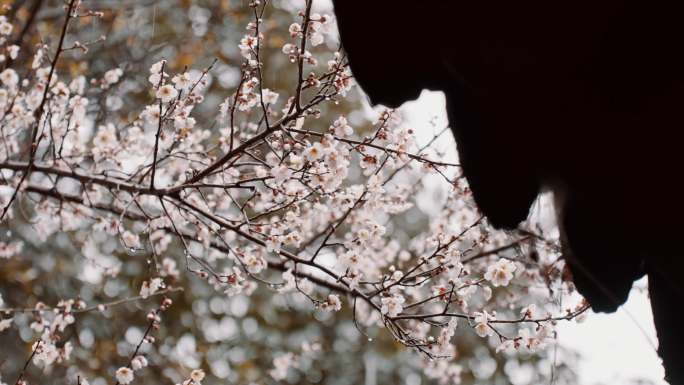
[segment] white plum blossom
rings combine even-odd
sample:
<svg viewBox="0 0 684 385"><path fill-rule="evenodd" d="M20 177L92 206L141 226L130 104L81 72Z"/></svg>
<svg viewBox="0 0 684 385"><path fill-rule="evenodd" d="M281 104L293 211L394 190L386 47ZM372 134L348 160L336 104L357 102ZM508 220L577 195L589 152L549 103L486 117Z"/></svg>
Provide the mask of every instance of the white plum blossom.
<svg viewBox="0 0 684 385"><path fill-rule="evenodd" d="M100 152L104 152L108 150L112 150L116 148L119 144L119 142L116 133L116 127L111 123L103 126L100 126L93 140L94 149Z"/></svg>
<svg viewBox="0 0 684 385"><path fill-rule="evenodd" d="M7 51L10 58L14 60L15 59L18 57L18 54L20 50L20 47L16 45L11 45L7 47Z"/></svg>
<svg viewBox="0 0 684 385"><path fill-rule="evenodd" d="M191 117L181 116L176 116L174 119L174 127L179 130L184 131L188 131L194 128L196 124L196 122L195 118Z"/></svg>
<svg viewBox="0 0 684 385"><path fill-rule="evenodd" d="M282 52L287 55L288 55L289 59L292 63L296 61L298 56L299 56L299 49L295 44L287 43L285 44L284 44L282 48Z"/></svg>
<svg viewBox="0 0 684 385"><path fill-rule="evenodd" d="M41 339L33 344L32 348L36 353L33 357L33 361L37 366L42 367L48 367L54 363L59 357L59 351L53 342L49 338L47 329L45 330Z"/></svg>
<svg viewBox="0 0 684 385"><path fill-rule="evenodd" d="M481 337L486 337L491 336L494 332L490 326L489 321L494 318L486 312L488 311L483 310L482 312L474 312L474 321L475 325L474 328L477 334Z"/></svg>
<svg viewBox="0 0 684 385"><path fill-rule="evenodd" d="M252 59L253 55L256 51L256 48L258 44L259 39L255 36L251 35L245 35L241 40L238 47L243 57L249 60Z"/></svg>
<svg viewBox="0 0 684 385"><path fill-rule="evenodd" d="M191 381L192 380L195 385L201 385L201 381L204 380L205 376L205 372L201 369L195 369L191 372L190 377Z"/></svg>
<svg viewBox="0 0 684 385"><path fill-rule="evenodd" d="M147 298L152 295L153 295L160 289L164 287L163 279L158 277L152 279L148 281L147 280L143 282L140 291L140 296L143 298Z"/></svg>
<svg viewBox="0 0 684 385"><path fill-rule="evenodd" d="M163 107L161 111L158 105L148 105L141 114L141 118L142 118L149 123L153 123L153 124L158 122L161 115L162 115L164 111Z"/></svg>
<svg viewBox="0 0 684 385"><path fill-rule="evenodd" d="M285 163L283 163L277 166L276 166L271 169L271 174L274 178L274 182L279 185L292 177L293 173Z"/></svg>
<svg viewBox="0 0 684 385"><path fill-rule="evenodd" d="M14 69L8 68L6 69L0 73L0 81L6 86L10 88L12 88L16 87L19 81L19 77Z"/></svg>
<svg viewBox="0 0 684 385"><path fill-rule="evenodd" d="M123 70L119 68L115 68L106 72L105 73L103 77L104 82L103 84L103 88L107 88L112 85L118 82L123 74Z"/></svg>
<svg viewBox="0 0 684 385"><path fill-rule="evenodd" d="M272 235L267 238L265 242L266 248L267 251L273 253L279 253L281 249L282 243L282 242L279 236L275 235Z"/></svg>
<svg viewBox="0 0 684 385"><path fill-rule="evenodd" d="M324 43L325 39L324 34L329 33L329 27L331 19L330 15L322 15L315 13L311 15L311 20L309 23L309 28L308 32L309 36L309 40L313 46L317 46ZM296 36L296 34L292 35L293 33L293 28L294 27L290 26L290 30L291 36Z"/></svg>
<svg viewBox="0 0 684 385"><path fill-rule="evenodd" d="M348 269L357 270L362 267L361 261L362 263L362 257L358 251L350 250L339 256L339 261L343 268Z"/></svg>
<svg viewBox="0 0 684 385"><path fill-rule="evenodd" d="M162 69L165 68L166 60L162 60L153 64L149 69L150 75L147 80L155 87L158 87L162 79L169 75L162 71Z"/></svg>
<svg viewBox="0 0 684 385"><path fill-rule="evenodd" d="M121 367L116 371L115 375L117 382L118 382L123 385L127 385L131 383L132 382L134 378L134 374L133 370L127 367Z"/></svg>
<svg viewBox="0 0 684 385"><path fill-rule="evenodd" d="M313 162L318 160L324 156L325 150L320 142L315 142L309 146L304 152L305 157L308 161Z"/></svg>
<svg viewBox="0 0 684 385"><path fill-rule="evenodd" d="M141 247L140 239L138 235L128 230L125 230L121 235L121 240L126 247L132 249L137 249Z"/></svg>
<svg viewBox="0 0 684 385"><path fill-rule="evenodd" d="M244 263L248 272L252 274L257 274L266 268L267 264L263 257L259 255L254 252L251 252L244 256Z"/></svg>
<svg viewBox="0 0 684 385"><path fill-rule="evenodd" d="M288 29L292 38L297 37L297 35L301 33L302 31L301 25L298 23L292 23Z"/></svg>
<svg viewBox="0 0 684 385"><path fill-rule="evenodd" d="M324 310L334 312L340 311L341 309L341 302L340 297L334 294L329 294L325 302L321 302L320 307Z"/></svg>
<svg viewBox="0 0 684 385"><path fill-rule="evenodd" d="M316 32L311 35L310 41L313 46L316 46L322 44L324 41L324 36L320 33Z"/></svg>
<svg viewBox="0 0 684 385"><path fill-rule="evenodd" d="M1 16L0 23L0 35L9 35L11 34L13 29L13 25L7 21L5 16Z"/></svg>
<svg viewBox="0 0 684 385"><path fill-rule="evenodd" d="M51 328L53 332L57 330L63 332L67 326L75 322L75 318L71 312L65 312L61 312L55 316L54 320L52 321Z"/></svg>
<svg viewBox="0 0 684 385"><path fill-rule="evenodd" d="M172 81L177 89L181 90L186 91L192 86L192 79L190 73L186 72L183 73L175 75L172 79Z"/></svg>
<svg viewBox="0 0 684 385"><path fill-rule="evenodd" d="M219 287L225 287L224 293L229 296L233 296L241 293L244 291L248 284L245 277L242 275L242 271L237 267L233 267L231 273L226 276L226 280L225 285L219 285Z"/></svg>
<svg viewBox="0 0 684 385"><path fill-rule="evenodd" d="M545 345L546 339L550 337L551 332L551 328L546 325L539 325L536 330L532 330L528 328L523 328L519 329L516 343L520 345L529 351L533 352L541 348Z"/></svg>
<svg viewBox="0 0 684 385"><path fill-rule="evenodd" d="M257 106L259 102L260 98L257 88L260 82L258 78L252 77L243 83L242 87L238 93L237 102L237 108L239 111L246 112ZM226 99L227 104L226 107L221 107L227 110L227 106L233 101L229 98L230 99Z"/></svg>
<svg viewBox="0 0 684 385"><path fill-rule="evenodd" d="M507 286L511 280L514 276L513 274L516 269L516 265L511 261L504 259L499 259L495 264L488 266L487 270L484 276L484 278L491 282L493 286L497 287L502 286Z"/></svg>
<svg viewBox="0 0 684 385"><path fill-rule="evenodd" d="M382 305L381 309L381 313L389 317L395 317L399 315L403 310L403 305L405 302L405 298L401 295L396 293L386 297L382 298L381 301Z"/></svg>
<svg viewBox="0 0 684 385"><path fill-rule="evenodd" d="M160 87L157 92L156 95L157 98L161 99L162 102L167 103L173 100L177 97L178 93L178 92L172 85L168 84L167 84Z"/></svg>
<svg viewBox="0 0 684 385"><path fill-rule="evenodd" d="M279 94L270 90L271 89L265 88L262 91L262 99L265 104L275 104L279 98Z"/></svg>
<svg viewBox="0 0 684 385"><path fill-rule="evenodd" d="M7 259L11 258L15 256L21 252L23 248L23 242L19 241L13 242L8 242L10 243L0 241L0 259ZM0 301L0 307L2 304L1 299Z"/></svg>
<svg viewBox="0 0 684 385"><path fill-rule="evenodd" d="M139 370L143 368L148 366L148 361L145 356L141 355L136 355L131 361L131 367L135 372L135 370Z"/></svg>
<svg viewBox="0 0 684 385"><path fill-rule="evenodd" d="M344 137L352 135L354 131L352 127L348 123L346 118L341 115L338 119L333 122L331 128L335 135L339 137Z"/></svg>

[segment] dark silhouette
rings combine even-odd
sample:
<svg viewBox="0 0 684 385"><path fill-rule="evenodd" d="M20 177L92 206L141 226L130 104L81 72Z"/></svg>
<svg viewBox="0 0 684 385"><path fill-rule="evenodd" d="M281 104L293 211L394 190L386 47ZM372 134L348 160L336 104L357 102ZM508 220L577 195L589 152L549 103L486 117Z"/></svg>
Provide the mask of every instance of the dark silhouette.
<svg viewBox="0 0 684 385"><path fill-rule="evenodd" d="M679 132L684 129L684 1L643 2L619 0L559 2L541 1L374 0L370 1L334 0L341 36L353 74L372 102L394 107L417 96L422 89L442 90L446 95L448 113L464 172L478 205L494 226L512 229L527 216L529 208L541 189L550 188L559 196L566 259L572 271L574 284L598 312L612 312L626 300L633 281L647 274L659 345L668 380L673 384L684 384L684 338L678 313L684 302L684 263L680 257L683 237L684 189L681 179L684 154Z"/></svg>

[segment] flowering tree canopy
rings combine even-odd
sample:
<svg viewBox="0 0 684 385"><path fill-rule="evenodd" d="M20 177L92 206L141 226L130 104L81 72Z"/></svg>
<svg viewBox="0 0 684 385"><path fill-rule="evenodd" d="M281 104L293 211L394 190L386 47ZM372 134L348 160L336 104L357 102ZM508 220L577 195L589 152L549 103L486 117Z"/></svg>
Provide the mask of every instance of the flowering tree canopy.
<svg viewBox="0 0 684 385"><path fill-rule="evenodd" d="M0 151L2 226L6 227L0 242L0 370L4 383L130 384L152 382L192 384L231 383L359 383L365 372L355 365L334 363L331 353L380 351L396 363L382 363L397 373L447 384L490 378L516 378L514 383L571 382L570 355L555 343L555 323L580 318L588 307L583 301L563 299L574 289L565 276L556 234L532 219L519 232L495 232L477 210L457 162L445 161L440 146L449 130L426 122L420 127L409 126L398 110L365 110L337 38L335 21L323 1L221 1L203 8L186 2L106 2L71 0L9 3L0 19ZM436 210L420 208L426 198ZM372 360L365 352L366 373Z"/></svg>

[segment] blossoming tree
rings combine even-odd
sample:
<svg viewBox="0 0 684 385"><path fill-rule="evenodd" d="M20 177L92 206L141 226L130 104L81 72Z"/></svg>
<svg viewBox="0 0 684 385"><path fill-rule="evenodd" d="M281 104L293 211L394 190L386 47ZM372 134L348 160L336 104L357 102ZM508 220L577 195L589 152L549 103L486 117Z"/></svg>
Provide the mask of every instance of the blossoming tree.
<svg viewBox="0 0 684 385"><path fill-rule="evenodd" d="M445 161L439 146L449 131L426 122L421 127L408 127L399 111L379 110L367 115L337 39L334 20L320 0L222 2L203 8L183 2L122 2L99 9L99 1L39 1L8 3L0 20L0 171L0 210L5 231L1 243L0 317L2 381L19 384L50 382L132 384L163 378L168 383L249 383L345 381L358 384L359 367L327 364L332 351L354 350L338 340L356 340L359 348L391 350L394 362L410 362L416 375L443 384L508 375L530 362L540 367L529 380L563 381L564 359L559 360L553 325L582 316L588 305L562 299L573 288L566 279L557 241L532 219L517 233L494 232L475 208L457 163ZM422 191L437 188L447 191L434 214L417 208ZM313 324L336 326L291 338L281 324ZM180 28L177 19L190 18L190 25ZM168 36L190 34L195 37L174 40Z"/></svg>

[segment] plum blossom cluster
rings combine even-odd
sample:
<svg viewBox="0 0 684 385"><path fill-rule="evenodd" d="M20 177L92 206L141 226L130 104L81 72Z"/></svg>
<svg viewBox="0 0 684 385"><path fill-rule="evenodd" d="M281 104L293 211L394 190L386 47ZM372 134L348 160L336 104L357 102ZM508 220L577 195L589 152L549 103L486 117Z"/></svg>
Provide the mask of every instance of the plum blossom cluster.
<svg viewBox="0 0 684 385"><path fill-rule="evenodd" d="M116 384L127 385L133 382L135 376L135 372L147 367L149 363L147 358L142 354L140 354L141 348L144 344L153 344L155 339L152 333L160 328L161 314L169 308L173 302L170 298L164 298L158 308L147 313L148 326L137 344L127 365L118 368L115 373ZM200 379L200 374L193 371L194 378L199 378L198 383L204 377L203 372ZM144 300L146 297L141 295Z"/></svg>
<svg viewBox="0 0 684 385"><path fill-rule="evenodd" d="M303 37L313 46L319 46L325 42L325 36L333 32L332 27L332 16L324 14L322 15L315 13L307 15L300 13L300 16L307 16L303 23L292 23L289 28L290 37L294 39L299 39ZM282 48L282 52L288 56L291 62L302 60L307 63L315 66L318 62L316 58L310 52L305 49L305 46L296 44L296 43L286 43Z"/></svg>
<svg viewBox="0 0 684 385"><path fill-rule="evenodd" d="M419 144L415 130L403 123L400 112L385 110L365 126L346 114L325 117L324 110L347 100L354 83L342 53L325 48L335 29L331 15L312 13L312 0L284 32L286 43L279 49L290 60L290 73L296 86L293 90L277 89L264 77L264 13L269 4L250 3L254 17L237 47L243 59L238 86L214 110L215 119L209 120L195 112L205 107L214 64L201 69L175 68L168 58L151 61L146 68L147 105L126 105L127 119L106 112L108 107L94 97L113 90L128 76L122 68L112 68L95 77L85 75L69 76L60 66L70 48L63 44L75 17L97 17L76 0L68 2L62 35L56 46L39 45L32 54L29 71L7 67L0 74L0 117L2 124L0 151L2 221L9 225L20 216L26 216L39 243L63 233L80 240L80 252L86 260L80 273L93 283L119 276L126 262L111 251L113 241L126 257L146 259L150 269L140 273L139 297L126 299L141 302L178 289L172 285L182 273L204 280L219 294L227 297L250 296L260 287L276 295L305 297L315 311L348 314L361 335L377 328L422 355L425 374L444 383L458 383L464 368L459 362L454 336L470 332L498 351L536 351L554 340L554 324L580 316L588 307L583 303L557 309L551 299L553 292L572 289L563 279L563 263L556 245L532 229L508 235L492 230L476 209L458 164L442 161L432 147L447 129L443 129L426 144ZM49 308L42 304L30 310L35 338L29 363L44 368L69 362L73 347L64 332L80 312L108 310L108 305L89 307L80 299L70 299ZM399 234L396 223L419 215L416 201L428 177L435 177L448 193L440 209L417 234ZM112 373L119 385L135 384L136 374L150 364L140 347L154 343L153 332L162 326L162 314L172 303L165 296L159 307L147 313L148 325L129 361ZM300 355L291 352L276 356L269 376L282 381L297 364ZM0 61L17 58L19 47L6 44L14 26L5 18L0 18ZM11 239L0 242L0 260L20 259L23 242ZM11 329L14 311L0 302L0 332ZM181 384L202 384L206 373L195 368ZM307 345L307 354L321 350Z"/></svg>

